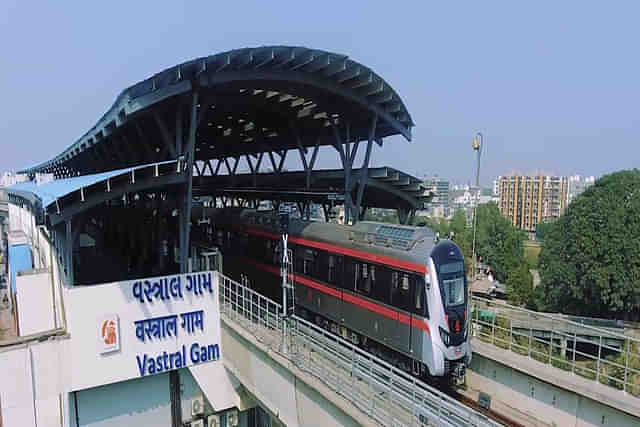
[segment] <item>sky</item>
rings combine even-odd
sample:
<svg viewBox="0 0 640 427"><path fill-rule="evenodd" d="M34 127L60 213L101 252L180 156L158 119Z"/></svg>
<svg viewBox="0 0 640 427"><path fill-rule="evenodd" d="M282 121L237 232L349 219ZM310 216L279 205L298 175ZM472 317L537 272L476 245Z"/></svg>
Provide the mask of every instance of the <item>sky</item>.
<svg viewBox="0 0 640 427"><path fill-rule="evenodd" d="M118 2L32 2L4 0L0 3L0 171L18 169L48 160L65 149L97 122L123 89L166 68L191 59L242 47L269 45L296 45L342 53L370 67L396 89L415 121L412 143L400 137L386 138L384 147L373 150L373 166L391 166L420 177L436 175L463 183L475 180L476 159L471 146L474 134L482 132L485 144L481 161L481 183L488 186L497 175L528 173L599 175L640 166L640 58L638 54L640 2L552 1L523 2L503 1L461 2L410 1L300 1ZM319 157L320 167L339 167L337 152L326 149Z"/></svg>

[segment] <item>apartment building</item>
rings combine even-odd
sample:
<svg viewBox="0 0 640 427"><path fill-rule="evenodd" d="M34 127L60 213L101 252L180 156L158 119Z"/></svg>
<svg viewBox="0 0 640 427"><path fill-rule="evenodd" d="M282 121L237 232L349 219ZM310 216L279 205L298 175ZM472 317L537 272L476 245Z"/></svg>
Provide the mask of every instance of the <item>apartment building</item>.
<svg viewBox="0 0 640 427"><path fill-rule="evenodd" d="M568 197L568 178L557 176L525 176L516 175L499 177L499 207L501 214L511 221L514 226L525 231L534 232L538 223L548 221L561 216L566 208Z"/></svg>
<svg viewBox="0 0 640 427"><path fill-rule="evenodd" d="M571 203L571 202L588 188L594 184L596 179L594 176L583 177L579 175L576 175L568 177L568 201L567 205Z"/></svg>
<svg viewBox="0 0 640 427"><path fill-rule="evenodd" d="M430 211L441 207L442 211L442 215L446 217L449 213L450 181L440 177L432 177L424 180L424 184L428 189L432 190L435 194L430 204Z"/></svg>

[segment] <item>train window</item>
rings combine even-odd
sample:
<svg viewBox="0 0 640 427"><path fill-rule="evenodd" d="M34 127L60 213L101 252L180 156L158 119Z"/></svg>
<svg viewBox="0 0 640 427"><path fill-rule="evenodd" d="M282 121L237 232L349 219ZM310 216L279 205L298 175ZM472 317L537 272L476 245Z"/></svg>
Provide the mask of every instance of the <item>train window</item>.
<svg viewBox="0 0 640 427"><path fill-rule="evenodd" d="M419 278L415 280L415 302L414 313L428 318L429 316L427 303L426 299L425 282Z"/></svg>
<svg viewBox="0 0 640 427"><path fill-rule="evenodd" d="M273 244L272 259L272 264L275 265L280 265L282 257L281 252L282 247L280 242L276 243L275 240Z"/></svg>
<svg viewBox="0 0 640 427"><path fill-rule="evenodd" d="M271 241L270 239L265 239L265 245L264 243L265 249L265 257L267 260L268 261L270 257L270 254L272 250Z"/></svg>
<svg viewBox="0 0 640 427"><path fill-rule="evenodd" d="M355 282L357 278L358 271L354 262L352 258L346 257L344 259L344 273L342 282L340 285L344 288L350 290L355 290Z"/></svg>
<svg viewBox="0 0 640 427"><path fill-rule="evenodd" d="M402 290L404 291L408 291L409 289L409 275L407 274L403 274L402 277Z"/></svg>
<svg viewBox="0 0 640 427"><path fill-rule="evenodd" d="M328 272L329 256L326 251L320 250L315 250L315 278L324 282L328 282Z"/></svg>
<svg viewBox="0 0 640 427"><path fill-rule="evenodd" d="M250 257L258 261L262 259L263 253L263 249L262 244L263 242L261 238L256 236L248 236L248 253Z"/></svg>
<svg viewBox="0 0 640 427"><path fill-rule="evenodd" d="M411 283L413 281L409 274L396 272L394 271L392 274L391 301L392 305L400 309L407 311L413 311L412 292L411 293L412 288Z"/></svg>
<svg viewBox="0 0 640 427"><path fill-rule="evenodd" d="M356 264L356 272L360 271L360 273L356 275L356 285L357 291L366 295L370 295L373 286L371 272L372 266L365 263Z"/></svg>
<svg viewBox="0 0 640 427"><path fill-rule="evenodd" d="M249 243L249 237L247 233L241 233L238 237L239 241L239 246L241 253L245 253L248 251Z"/></svg>
<svg viewBox="0 0 640 427"><path fill-rule="evenodd" d="M297 246L295 250L294 263L294 269L296 273L304 274L304 250L305 248L301 246Z"/></svg>
<svg viewBox="0 0 640 427"><path fill-rule="evenodd" d="M369 271L372 281L372 287L371 296L376 300L390 305L390 288L392 272L391 270L381 265L375 266L371 265Z"/></svg>
<svg viewBox="0 0 640 427"><path fill-rule="evenodd" d="M336 257L333 255L329 255L328 260L328 272L327 281L330 283L335 283L336 281Z"/></svg>
<svg viewBox="0 0 640 427"><path fill-rule="evenodd" d="M335 257L334 255L335 261L335 279L334 283L338 286L342 286L344 281L343 280L345 272L344 269L344 258L345 257L336 255Z"/></svg>
<svg viewBox="0 0 640 427"><path fill-rule="evenodd" d="M315 255L314 251L310 249L306 249L304 252L303 269L303 274L310 276L315 276Z"/></svg>
<svg viewBox="0 0 640 427"><path fill-rule="evenodd" d="M265 262L269 264L273 262L273 254L275 251L276 242L270 239L265 239L264 242L264 258Z"/></svg>

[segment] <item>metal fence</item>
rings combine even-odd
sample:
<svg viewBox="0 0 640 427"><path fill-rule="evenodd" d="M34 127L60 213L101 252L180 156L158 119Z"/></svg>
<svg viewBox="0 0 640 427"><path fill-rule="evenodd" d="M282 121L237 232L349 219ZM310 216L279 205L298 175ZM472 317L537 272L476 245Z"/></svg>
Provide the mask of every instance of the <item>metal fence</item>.
<svg viewBox="0 0 640 427"><path fill-rule="evenodd" d="M482 341L530 358L544 364L550 364L571 374L580 376L620 390L640 398L640 340L620 332L619 328L600 328L573 321L557 315L540 313L472 296L472 335Z"/></svg>
<svg viewBox="0 0 640 427"><path fill-rule="evenodd" d="M439 391L331 333L296 316L286 318L281 317L281 306L246 287L220 274L220 290L221 310L227 318L251 332L259 340L290 359L295 366L319 379L327 386L382 425L389 426L494 426L499 424Z"/></svg>

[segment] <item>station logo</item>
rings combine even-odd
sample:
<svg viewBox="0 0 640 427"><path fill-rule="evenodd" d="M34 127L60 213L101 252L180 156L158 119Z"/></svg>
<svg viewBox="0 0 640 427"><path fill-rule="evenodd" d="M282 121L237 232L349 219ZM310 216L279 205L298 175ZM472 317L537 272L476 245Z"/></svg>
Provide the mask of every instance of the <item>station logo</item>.
<svg viewBox="0 0 640 427"><path fill-rule="evenodd" d="M102 354L109 353L120 350L119 317L113 313L109 315L106 315L100 318L98 324L98 330L99 352Z"/></svg>

